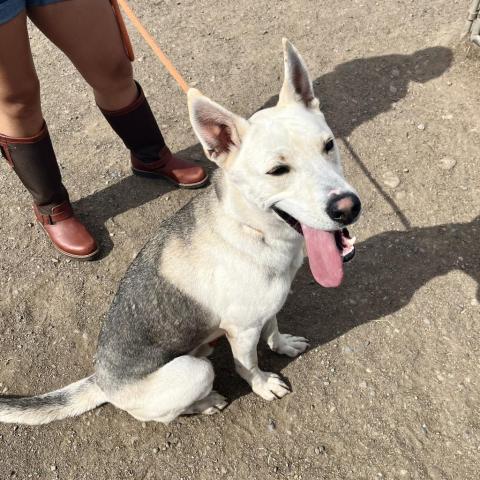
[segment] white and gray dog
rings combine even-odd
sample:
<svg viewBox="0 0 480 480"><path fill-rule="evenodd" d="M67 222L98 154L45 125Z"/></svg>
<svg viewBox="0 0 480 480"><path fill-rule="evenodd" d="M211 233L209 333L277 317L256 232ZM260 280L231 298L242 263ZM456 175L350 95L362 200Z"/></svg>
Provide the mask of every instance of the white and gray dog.
<svg viewBox="0 0 480 480"><path fill-rule="evenodd" d="M345 226L354 222L360 213L360 201L355 191L344 179L336 141L321 112L304 62L294 47L284 39L285 78L276 106L257 112L248 120L235 115L192 88L188 96L191 123L208 157L220 167L212 178L213 187L200 194L160 226L158 233L146 245L132 263L120 284L99 337L94 374L57 391L32 397L0 397L0 422L39 424L77 415L108 402L143 421L168 422L183 414L214 413L226 406L225 398L212 390L214 372L209 360L210 342L225 334L231 346L237 372L266 401L282 397L290 391L278 375L262 371L257 363L257 344L261 335L273 351L293 357L303 352L308 346L307 339L279 333L276 316L287 298L292 281L304 258L304 243L314 278L323 286L336 287L343 279L343 262L353 257L354 248Z"/></svg>

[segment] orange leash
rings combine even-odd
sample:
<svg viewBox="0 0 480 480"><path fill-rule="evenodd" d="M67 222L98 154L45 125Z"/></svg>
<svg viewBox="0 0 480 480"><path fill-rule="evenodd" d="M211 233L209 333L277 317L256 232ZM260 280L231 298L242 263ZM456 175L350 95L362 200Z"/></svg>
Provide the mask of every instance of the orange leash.
<svg viewBox="0 0 480 480"><path fill-rule="evenodd" d="M118 2L124 12L141 35L154 52L164 66L177 83L184 93L187 93L190 88L182 76L177 70L169 59L164 53L154 39L144 27L138 18L127 3L126 0L111 0L115 11L115 3Z"/></svg>
<svg viewBox="0 0 480 480"><path fill-rule="evenodd" d="M112 7L117 23L120 33L123 45L124 45L125 52L130 61L133 62L135 58L133 49L128 33L127 29L120 10L117 0L109 0Z"/></svg>

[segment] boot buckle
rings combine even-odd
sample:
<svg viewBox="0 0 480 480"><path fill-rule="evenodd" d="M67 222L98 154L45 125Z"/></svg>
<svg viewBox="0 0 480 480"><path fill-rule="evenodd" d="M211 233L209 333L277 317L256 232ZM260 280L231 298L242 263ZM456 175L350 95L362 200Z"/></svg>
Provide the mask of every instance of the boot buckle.
<svg viewBox="0 0 480 480"><path fill-rule="evenodd" d="M37 221L43 225L54 225L73 216L73 211L69 201L66 201L61 204L57 206L52 208L48 214L42 213L39 207L35 205L33 207L34 211Z"/></svg>

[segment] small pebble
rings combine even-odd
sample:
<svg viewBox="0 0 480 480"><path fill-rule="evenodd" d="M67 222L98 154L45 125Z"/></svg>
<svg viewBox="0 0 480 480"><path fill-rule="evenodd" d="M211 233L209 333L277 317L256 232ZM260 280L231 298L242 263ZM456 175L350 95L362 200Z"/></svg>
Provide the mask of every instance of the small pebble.
<svg viewBox="0 0 480 480"><path fill-rule="evenodd" d="M443 157L439 162L440 169L441 168L445 170L450 170L454 168L456 164L456 160L450 157Z"/></svg>
<svg viewBox="0 0 480 480"><path fill-rule="evenodd" d="M425 130L426 126L425 124L421 123L417 125L417 129L422 131Z"/></svg>
<svg viewBox="0 0 480 480"><path fill-rule="evenodd" d="M391 72L392 76L397 77L400 75L400 71L396 68L393 68Z"/></svg>
<svg viewBox="0 0 480 480"><path fill-rule="evenodd" d="M393 189L399 186L400 184L400 179L397 175L392 172L386 172L383 176L383 180L384 184Z"/></svg>
<svg viewBox="0 0 480 480"><path fill-rule="evenodd" d="M390 84L389 90L391 93L395 93L397 92L397 88L395 86L391 85Z"/></svg>
<svg viewBox="0 0 480 480"><path fill-rule="evenodd" d="M367 383L365 381L361 381L359 384L359 387L363 389L366 389L367 387Z"/></svg>
<svg viewBox="0 0 480 480"><path fill-rule="evenodd" d="M276 424L275 420L271 419L269 419L267 429L271 432L275 430L276 430Z"/></svg>
<svg viewBox="0 0 480 480"><path fill-rule="evenodd" d="M159 449L158 447L154 447L156 448L152 448L154 449L152 450L154 454L158 454L159 453Z"/></svg>
<svg viewBox="0 0 480 480"><path fill-rule="evenodd" d="M428 469L429 477L432 480L445 480L446 478L444 473L442 470L435 466L432 466Z"/></svg>
<svg viewBox="0 0 480 480"><path fill-rule="evenodd" d="M51 465L50 468L51 471L55 471L57 469L56 465Z"/></svg>

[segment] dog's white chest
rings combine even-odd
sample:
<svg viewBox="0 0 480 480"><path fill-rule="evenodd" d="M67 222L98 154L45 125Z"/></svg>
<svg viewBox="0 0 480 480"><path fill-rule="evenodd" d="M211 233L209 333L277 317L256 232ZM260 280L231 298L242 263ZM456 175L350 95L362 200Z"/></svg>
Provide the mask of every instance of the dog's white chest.
<svg viewBox="0 0 480 480"><path fill-rule="evenodd" d="M274 262L274 256L264 259L260 258L257 262L247 258L238 257L223 268L217 269L215 285L215 295L209 298L214 299L215 310L222 322L232 322L245 325L263 323L277 313L283 305L289 292L295 274L302 262L301 252L292 256L286 261Z"/></svg>

